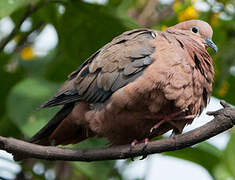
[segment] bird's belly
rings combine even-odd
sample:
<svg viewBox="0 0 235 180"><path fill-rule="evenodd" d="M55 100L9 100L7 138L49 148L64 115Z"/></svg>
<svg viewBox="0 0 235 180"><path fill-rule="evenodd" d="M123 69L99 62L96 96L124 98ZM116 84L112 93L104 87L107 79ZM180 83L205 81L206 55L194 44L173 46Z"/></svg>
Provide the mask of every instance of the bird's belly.
<svg viewBox="0 0 235 180"><path fill-rule="evenodd" d="M172 125L164 124L159 128L155 131L154 136L150 131L153 126L157 123L159 119L155 118L160 110L159 106L160 107L164 107L169 110L165 110L165 114L170 112L168 111L173 109L166 107L167 103L162 98L163 96L158 93L158 95L154 94L155 93L150 94L146 93L141 96L135 96L136 98L130 96L121 95L118 99L110 100L110 103L108 103L102 108L92 110L86 113L86 118L89 122L89 125L92 131L96 133L99 136L106 137L111 144L124 144L131 143L134 139L139 140L143 140L144 138L153 137L160 135L172 129Z"/></svg>
<svg viewBox="0 0 235 180"><path fill-rule="evenodd" d="M157 117L164 115L173 114L177 112L183 111L186 109L190 109L190 112L193 114L198 114L198 109L200 109L201 104L200 95L198 98L194 97L190 103L188 103L186 107L182 106L182 108L178 107L175 99L167 99L162 91L154 87L149 85L151 81L147 78L141 78L135 83L131 83L127 86L116 91L111 97L104 105L103 107L91 110L86 113L86 121L88 121L90 129L98 135L104 137L108 138L111 144L124 144L131 143L134 139L138 140L142 140L145 138L150 138L161 135L168 131L172 129L175 130L175 127L171 124L175 124L181 133L183 128L188 122L191 123L192 119L190 121L186 120L180 119L176 122L171 123L165 122L160 125L154 132L152 135L150 132L152 127L156 125L162 119ZM192 115L183 112L183 116ZM143 85L140 88L139 84ZM171 120L174 121L174 116Z"/></svg>
<svg viewBox="0 0 235 180"><path fill-rule="evenodd" d="M110 112L105 112L99 111L93 112L94 117L100 117L95 119L90 119L90 128L98 134L99 136L108 138L109 142L112 144L124 144L131 143L134 139L139 140L141 140L145 138L149 135L151 127L154 126L154 121L149 119L146 119L144 114L140 112L136 112L123 110L123 111L117 114Z"/></svg>

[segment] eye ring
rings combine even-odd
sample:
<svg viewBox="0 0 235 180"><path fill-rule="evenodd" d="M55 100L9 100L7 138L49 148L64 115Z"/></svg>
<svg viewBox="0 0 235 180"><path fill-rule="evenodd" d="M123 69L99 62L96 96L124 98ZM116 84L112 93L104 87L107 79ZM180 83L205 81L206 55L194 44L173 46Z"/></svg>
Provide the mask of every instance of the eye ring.
<svg viewBox="0 0 235 180"><path fill-rule="evenodd" d="M199 31L198 27L195 26L191 28L191 31L196 34L200 32Z"/></svg>

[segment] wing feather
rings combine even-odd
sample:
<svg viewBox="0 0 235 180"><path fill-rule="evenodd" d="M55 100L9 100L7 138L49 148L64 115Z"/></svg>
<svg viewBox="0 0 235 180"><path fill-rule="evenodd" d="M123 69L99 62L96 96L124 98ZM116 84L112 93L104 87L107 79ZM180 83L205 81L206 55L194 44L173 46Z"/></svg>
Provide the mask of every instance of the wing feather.
<svg viewBox="0 0 235 180"><path fill-rule="evenodd" d="M147 29L138 29L136 30L128 31L119 36L115 38L109 43L95 53L82 64L79 68L69 75L69 79L65 83L59 91L56 96L52 97L49 101L42 105L41 108L54 106L64 104L70 103L75 101L84 100L90 103L98 103L106 101L112 93L133 81L137 78L143 74L144 69L154 61L154 60L151 56L155 49L152 42L156 37L155 32L151 30Z"/></svg>

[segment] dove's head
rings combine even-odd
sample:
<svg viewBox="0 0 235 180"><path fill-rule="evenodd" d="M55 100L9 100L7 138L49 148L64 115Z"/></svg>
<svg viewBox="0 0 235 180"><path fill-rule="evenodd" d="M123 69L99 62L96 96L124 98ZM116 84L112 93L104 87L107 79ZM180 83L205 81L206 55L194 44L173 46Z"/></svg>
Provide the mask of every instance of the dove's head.
<svg viewBox="0 0 235 180"><path fill-rule="evenodd" d="M172 28L181 30L183 31L187 34L191 36L196 40L201 42L201 43L205 45L205 47L209 47L213 49L216 53L218 50L217 46L213 43L212 39L213 33L213 31L211 27L207 22L199 20L190 20L188 21L182 22L176 25L169 28L170 29L172 30Z"/></svg>

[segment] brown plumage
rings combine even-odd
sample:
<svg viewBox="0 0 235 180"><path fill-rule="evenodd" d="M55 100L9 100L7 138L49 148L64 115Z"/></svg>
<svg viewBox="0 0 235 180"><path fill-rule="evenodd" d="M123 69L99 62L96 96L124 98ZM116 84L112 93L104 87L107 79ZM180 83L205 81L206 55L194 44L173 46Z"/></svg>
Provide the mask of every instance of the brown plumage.
<svg viewBox="0 0 235 180"><path fill-rule="evenodd" d="M192 20L177 24L167 29L163 32L149 29L138 29L126 32L115 38L95 53L82 64L79 68L69 75L69 79L64 84L55 96L41 106L41 108L59 105L63 105L62 109L56 114L54 118L31 139L31 142L44 145L52 145L76 143L93 136L104 137L108 138L109 142L114 145L131 143L134 140L141 140L158 136L172 129L176 133L181 133L186 124L190 124L195 117L199 115L206 106L212 91L212 86L214 71L211 58L206 49L210 47L217 51L217 48L211 40L213 31L210 26L205 22L198 20Z"/></svg>

